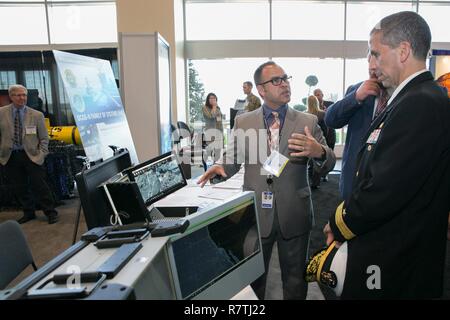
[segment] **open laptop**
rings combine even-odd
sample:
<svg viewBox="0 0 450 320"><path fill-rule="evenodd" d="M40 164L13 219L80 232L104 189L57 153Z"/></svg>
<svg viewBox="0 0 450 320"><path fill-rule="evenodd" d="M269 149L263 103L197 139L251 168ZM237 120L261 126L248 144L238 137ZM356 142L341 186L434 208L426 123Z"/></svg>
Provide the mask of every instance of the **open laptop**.
<svg viewBox="0 0 450 320"><path fill-rule="evenodd" d="M124 224L146 220L150 222L161 220L167 220L167 218L177 218L184 217L197 211L198 207L182 207L174 205L173 207L154 207L155 202L176 191L187 185L187 182L175 155L169 152L123 171L123 177L114 183L107 184L108 191L111 197L113 203Z"/></svg>

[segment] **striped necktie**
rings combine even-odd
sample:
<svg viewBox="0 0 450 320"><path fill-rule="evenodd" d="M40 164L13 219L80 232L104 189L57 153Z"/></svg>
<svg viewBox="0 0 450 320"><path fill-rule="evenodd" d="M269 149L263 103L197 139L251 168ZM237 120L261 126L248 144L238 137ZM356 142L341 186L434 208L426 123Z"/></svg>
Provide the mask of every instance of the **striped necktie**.
<svg viewBox="0 0 450 320"><path fill-rule="evenodd" d="M20 117L20 112L17 110L15 110L14 129L14 145L18 147L21 147L22 145L22 125Z"/></svg>
<svg viewBox="0 0 450 320"><path fill-rule="evenodd" d="M279 137L280 121L278 112L272 112L273 118L274 116L273 121L269 129L270 130L269 143L271 151L274 150L279 151Z"/></svg>
<svg viewBox="0 0 450 320"><path fill-rule="evenodd" d="M388 90L381 90L380 96L379 96L377 105L375 113L374 118L375 119L383 112L387 105L387 103L389 99L389 95L387 91Z"/></svg>

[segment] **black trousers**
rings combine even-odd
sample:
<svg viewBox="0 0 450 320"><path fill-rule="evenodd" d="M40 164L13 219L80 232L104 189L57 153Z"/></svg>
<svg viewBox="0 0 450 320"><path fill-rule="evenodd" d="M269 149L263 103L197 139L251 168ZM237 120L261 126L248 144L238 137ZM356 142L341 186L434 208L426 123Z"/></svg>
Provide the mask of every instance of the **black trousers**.
<svg viewBox="0 0 450 320"><path fill-rule="evenodd" d="M23 208L24 215L32 218L35 214L35 199L47 216L58 214L55 210L55 202L51 191L46 180L46 173L43 166L37 165L29 159L25 151L12 152L10 159L5 166L5 171L6 177L13 188L13 191ZM32 195L30 192L30 186L33 193Z"/></svg>
<svg viewBox="0 0 450 320"><path fill-rule="evenodd" d="M255 293L260 300L264 300L265 296L268 270L274 243L277 242L278 253L282 279L283 295L283 300L302 300L306 299L307 293L307 284L304 278L304 271L306 263L309 241L310 231L304 234L290 239L284 239L281 234L277 214L275 214L274 223L271 234L268 238L262 238L262 245L265 268L265 273L255 281L251 285Z"/></svg>

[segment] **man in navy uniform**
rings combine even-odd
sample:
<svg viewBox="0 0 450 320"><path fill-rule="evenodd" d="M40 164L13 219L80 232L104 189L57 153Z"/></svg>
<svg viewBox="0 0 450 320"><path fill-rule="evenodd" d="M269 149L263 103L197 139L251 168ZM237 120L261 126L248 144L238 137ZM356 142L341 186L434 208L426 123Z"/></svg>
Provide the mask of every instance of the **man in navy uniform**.
<svg viewBox="0 0 450 320"><path fill-rule="evenodd" d="M345 278L341 297L345 299L388 299L435 298L441 296L445 258L450 182L450 111L449 98L435 82L431 73L426 70L426 60L431 44L431 32L425 20L415 12L400 12L383 18L371 32L369 44L370 53L369 64L375 68L377 78L385 88L394 90L383 113L375 119L369 129L358 157L352 192L348 200L340 205L330 219L324 230L329 245L335 240L338 247L343 241L348 248Z"/></svg>

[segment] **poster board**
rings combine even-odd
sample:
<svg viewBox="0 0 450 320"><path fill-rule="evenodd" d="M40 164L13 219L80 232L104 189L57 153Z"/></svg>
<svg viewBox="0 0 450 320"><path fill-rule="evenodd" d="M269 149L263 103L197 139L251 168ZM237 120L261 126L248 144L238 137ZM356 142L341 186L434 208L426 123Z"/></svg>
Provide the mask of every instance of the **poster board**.
<svg viewBox="0 0 450 320"><path fill-rule="evenodd" d="M105 160L113 156L113 152L109 145L128 149L132 162L137 164L137 157L134 145L121 99L109 61L60 51L53 50L59 73L62 79L76 123L79 130L84 150L87 156L91 162L101 159Z"/></svg>

